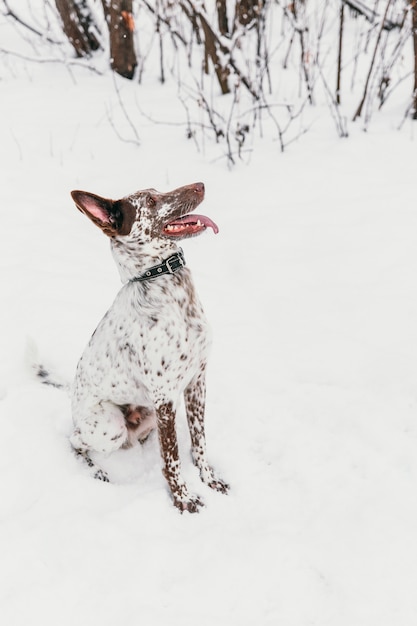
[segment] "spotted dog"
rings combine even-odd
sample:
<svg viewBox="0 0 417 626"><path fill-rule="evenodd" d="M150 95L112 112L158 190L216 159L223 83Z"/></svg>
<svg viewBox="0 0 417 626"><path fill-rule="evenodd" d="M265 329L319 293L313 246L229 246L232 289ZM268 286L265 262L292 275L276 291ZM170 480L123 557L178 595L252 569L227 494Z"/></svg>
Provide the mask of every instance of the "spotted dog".
<svg viewBox="0 0 417 626"><path fill-rule="evenodd" d="M175 505L181 511L197 512L203 504L199 497L191 494L182 478L175 425L176 412L183 395L191 440L192 459L199 471L201 480L215 490L226 494L229 485L215 475L206 458L204 422L206 386L205 373L210 340L209 328L178 241L202 233L209 226L217 234L218 228L208 217L192 214L204 197L204 184L194 183L164 194L148 188L115 201L82 191L73 191L71 195L77 208L94 222L110 239L111 250L124 285L92 336L78 364L72 392L72 408L74 428L70 441L77 454L85 460L96 478L108 481L108 476L90 457L91 450L106 453L144 441L153 429L157 429L165 476Z"/></svg>

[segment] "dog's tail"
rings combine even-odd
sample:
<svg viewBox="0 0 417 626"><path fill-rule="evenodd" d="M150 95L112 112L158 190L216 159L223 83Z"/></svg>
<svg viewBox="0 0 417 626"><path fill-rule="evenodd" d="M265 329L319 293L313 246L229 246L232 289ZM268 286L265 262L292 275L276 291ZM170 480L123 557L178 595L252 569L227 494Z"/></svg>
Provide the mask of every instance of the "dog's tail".
<svg viewBox="0 0 417 626"><path fill-rule="evenodd" d="M26 343L25 358L27 368L32 377L36 378L38 380L43 384L51 386L69 392L70 388L69 384L58 377L51 374L48 368L44 367L39 358L39 355L37 347L34 341L28 338Z"/></svg>
<svg viewBox="0 0 417 626"><path fill-rule="evenodd" d="M68 390L68 384L60 381L53 377L48 370L44 368L43 364L33 364L33 368L34 374L40 380L42 384L49 385L58 389Z"/></svg>

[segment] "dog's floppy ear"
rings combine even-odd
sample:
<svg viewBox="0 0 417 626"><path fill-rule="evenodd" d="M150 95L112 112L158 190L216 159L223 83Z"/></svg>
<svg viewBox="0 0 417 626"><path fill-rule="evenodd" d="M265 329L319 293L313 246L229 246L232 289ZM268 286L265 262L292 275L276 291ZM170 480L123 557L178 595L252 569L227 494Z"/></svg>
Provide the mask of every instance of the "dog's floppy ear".
<svg viewBox="0 0 417 626"><path fill-rule="evenodd" d="M78 209L93 221L107 235L111 237L117 235L122 225L123 218L120 210L118 201L107 199L88 192L73 190L71 195Z"/></svg>

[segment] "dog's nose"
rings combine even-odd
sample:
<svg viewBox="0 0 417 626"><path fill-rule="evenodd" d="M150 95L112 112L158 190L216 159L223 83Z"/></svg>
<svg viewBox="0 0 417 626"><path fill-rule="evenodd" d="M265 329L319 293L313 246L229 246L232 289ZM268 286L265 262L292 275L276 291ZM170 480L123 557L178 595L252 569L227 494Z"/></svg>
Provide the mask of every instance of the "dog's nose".
<svg viewBox="0 0 417 626"><path fill-rule="evenodd" d="M204 183L199 182L194 185L194 189L196 193L203 194L205 190Z"/></svg>

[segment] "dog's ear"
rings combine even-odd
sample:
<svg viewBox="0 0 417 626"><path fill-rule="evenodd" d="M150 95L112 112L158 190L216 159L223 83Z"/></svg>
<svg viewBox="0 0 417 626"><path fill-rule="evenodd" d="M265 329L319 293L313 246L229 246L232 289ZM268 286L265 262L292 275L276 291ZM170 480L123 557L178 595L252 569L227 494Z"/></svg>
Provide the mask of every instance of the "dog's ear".
<svg viewBox="0 0 417 626"><path fill-rule="evenodd" d="M103 198L94 194L77 190L73 190L71 195L78 209L93 221L107 235L112 237L117 235L122 225L123 220L118 201L114 201L109 199Z"/></svg>

